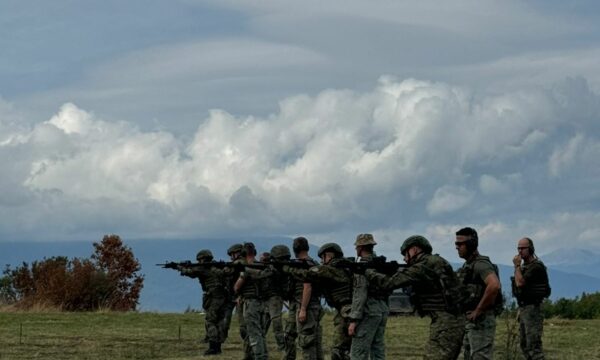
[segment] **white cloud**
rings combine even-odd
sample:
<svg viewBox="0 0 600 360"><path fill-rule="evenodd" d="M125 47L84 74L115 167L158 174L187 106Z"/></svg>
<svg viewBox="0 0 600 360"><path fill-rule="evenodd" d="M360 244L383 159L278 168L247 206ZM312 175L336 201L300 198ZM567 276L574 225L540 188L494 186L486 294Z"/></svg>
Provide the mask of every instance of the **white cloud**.
<svg viewBox="0 0 600 360"><path fill-rule="evenodd" d="M432 215L437 215L462 209L470 203L473 198L473 194L463 187L443 186L436 190L432 199L427 205L428 212Z"/></svg>
<svg viewBox="0 0 600 360"><path fill-rule="evenodd" d="M491 175L484 174L480 178L480 182L479 186L482 193L486 194L492 194L505 193L509 191L509 187L505 183Z"/></svg>
<svg viewBox="0 0 600 360"><path fill-rule="evenodd" d="M20 139L3 142L0 148L0 163L10 170L0 183L3 190L0 199L0 228L7 237L56 236L123 229L134 236L194 236L307 233L322 239L337 232L373 231L382 237L382 245L402 237L427 230L434 238L447 231L451 247L452 232L443 222L451 218L454 225L464 218L481 225L481 232L495 238L511 232L512 215L522 201L535 206L538 197L569 208L579 192L589 190L593 199L598 172L586 170L586 163L597 164L598 142L594 135L576 135L596 126L588 117L598 115L593 108L574 107L572 103L583 97L598 99L586 86L565 94L559 86L490 95L475 93L468 88L411 79L401 81L385 76L372 91L326 90L314 97L299 95L282 99L279 111L267 116L236 116L224 110L213 110L191 138L180 138L166 131L143 131L131 123L106 121L74 105L66 104L49 120L35 126L1 131L0 139ZM586 184L572 182L583 177L559 177L565 194L549 190L539 183L540 175L561 173L567 167L578 174L589 174ZM540 158L550 159L547 167L539 163ZM575 112L575 108L585 109L585 117Z"/></svg>

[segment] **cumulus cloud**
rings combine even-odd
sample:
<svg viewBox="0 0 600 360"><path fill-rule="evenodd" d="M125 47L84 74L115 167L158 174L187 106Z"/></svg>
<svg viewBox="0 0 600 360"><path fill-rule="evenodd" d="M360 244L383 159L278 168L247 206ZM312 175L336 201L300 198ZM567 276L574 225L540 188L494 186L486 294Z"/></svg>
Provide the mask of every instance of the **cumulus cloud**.
<svg viewBox="0 0 600 360"><path fill-rule="evenodd" d="M528 218L533 224L551 203L555 213L568 214L587 188L592 199L598 199L596 186L600 173L585 168L588 163L598 164L600 141L595 133L587 133L600 113L592 106L572 106L582 97L597 101L598 95L583 85L575 93L562 91L569 81L555 86L488 95L445 83L383 77L371 91L325 90L315 96L299 95L281 99L279 111L267 116L236 116L224 110L212 110L191 138L180 138L166 131L143 131L131 123L110 121L68 102L51 119L28 128L4 129L0 135L0 161L8 172L1 182L0 211L4 237L80 236L95 231L124 233L133 236L201 236L253 234L314 234L317 239L327 239L330 234L375 231L385 238L383 243L424 229L433 236L453 234L449 229L464 221L480 225L482 232L496 239L511 233L511 225ZM593 219L598 210L592 201L585 210ZM581 242L590 241L592 231L579 236ZM540 238L552 239L554 235L539 233ZM555 178L553 183L542 181L546 176ZM561 186L562 192L553 191L552 186ZM587 176L587 182L581 183L582 174Z"/></svg>
<svg viewBox="0 0 600 360"><path fill-rule="evenodd" d="M430 202L427 205L428 212L432 215L455 211L465 207L473 200L473 194L463 187L457 187L443 186L435 191L434 195Z"/></svg>

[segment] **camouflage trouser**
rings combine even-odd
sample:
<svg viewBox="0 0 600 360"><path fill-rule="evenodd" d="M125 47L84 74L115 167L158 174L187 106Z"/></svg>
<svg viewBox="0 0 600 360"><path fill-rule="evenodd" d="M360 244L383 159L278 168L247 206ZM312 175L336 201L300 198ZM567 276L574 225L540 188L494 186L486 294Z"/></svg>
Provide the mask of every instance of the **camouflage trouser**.
<svg viewBox="0 0 600 360"><path fill-rule="evenodd" d="M520 344L524 357L528 360L533 360L544 359L542 347L543 321L543 314L540 305L527 305L519 308L519 315L518 315L520 331Z"/></svg>
<svg viewBox="0 0 600 360"><path fill-rule="evenodd" d="M262 325L264 313L264 303L262 300L254 299L245 299L243 303L243 314L249 345L252 350L253 358L255 360L264 360L268 359L268 352L263 330Z"/></svg>
<svg viewBox="0 0 600 360"><path fill-rule="evenodd" d="M356 327L354 336L352 340L351 349L351 360L369 360L369 358L373 360L385 359L385 330L388 314L386 311L378 314L365 314Z"/></svg>
<svg viewBox="0 0 600 360"><path fill-rule="evenodd" d="M283 350L284 348L284 336L282 320L282 315L283 301L280 296L273 296L268 299L265 303L265 315L264 330L266 335L271 324L272 326L274 335L277 345L278 349Z"/></svg>
<svg viewBox="0 0 600 360"><path fill-rule="evenodd" d="M239 328L239 333L241 338L243 342L243 351L244 355L243 360L252 360L253 358L252 350L250 346L246 324L244 317L244 311L243 300L240 299L238 304L235 307L236 312L238 320Z"/></svg>
<svg viewBox="0 0 600 360"><path fill-rule="evenodd" d="M465 328L464 343L464 359L467 360L487 360L493 358L493 348L496 326L496 320L493 311L488 311L479 317L475 322L467 321Z"/></svg>
<svg viewBox="0 0 600 360"><path fill-rule="evenodd" d="M295 302L291 301L287 316L285 320L284 333L285 354L283 358L285 360L296 360L296 339L298 335L296 326L297 306Z"/></svg>
<svg viewBox="0 0 600 360"><path fill-rule="evenodd" d="M324 359L322 345L322 329L320 321L324 314L320 304L317 306L309 307L306 312L306 320L302 323L297 320L298 344L302 351L302 358L305 360L320 360Z"/></svg>
<svg viewBox="0 0 600 360"><path fill-rule="evenodd" d="M225 341L222 319L225 315L226 303L224 296L212 296L208 294L204 294L203 299L203 307L205 311L205 321L206 337L210 342L221 343Z"/></svg>
<svg viewBox="0 0 600 360"><path fill-rule="evenodd" d="M430 336L425 351L424 359L439 360L456 360L460 354L463 338L465 331L465 323L463 315L455 315L445 312L431 312Z"/></svg>
<svg viewBox="0 0 600 360"><path fill-rule="evenodd" d="M352 340L348 333L348 327L350 323L349 318L342 316L337 310L333 320L334 326L334 330L331 351L331 360L350 360L350 351Z"/></svg>
<svg viewBox="0 0 600 360"><path fill-rule="evenodd" d="M222 336L223 340L223 343L227 338L228 336L228 332L230 328L233 312L233 311L236 306L235 302L234 302L229 298L228 298L224 301L226 301L225 308L225 314L221 320L220 321L221 323L220 328L221 328L223 332Z"/></svg>

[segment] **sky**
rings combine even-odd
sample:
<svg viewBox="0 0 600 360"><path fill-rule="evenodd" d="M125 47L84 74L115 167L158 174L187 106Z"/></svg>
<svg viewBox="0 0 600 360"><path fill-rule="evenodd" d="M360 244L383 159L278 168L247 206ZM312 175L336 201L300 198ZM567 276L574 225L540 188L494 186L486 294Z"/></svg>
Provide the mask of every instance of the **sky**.
<svg viewBox="0 0 600 360"><path fill-rule="evenodd" d="M29 1L3 0L0 4L0 230L0 242L96 240L111 232L125 239L243 238L305 235L316 245L335 240L349 253L357 233L374 233L378 252L398 259L400 243L411 234L427 235L435 251L457 262L453 233L466 225L479 230L481 252L492 255L500 263L510 263L519 237L532 237L540 254L572 247L600 249L600 6L594 1L336 1L213 1L183 0Z"/></svg>

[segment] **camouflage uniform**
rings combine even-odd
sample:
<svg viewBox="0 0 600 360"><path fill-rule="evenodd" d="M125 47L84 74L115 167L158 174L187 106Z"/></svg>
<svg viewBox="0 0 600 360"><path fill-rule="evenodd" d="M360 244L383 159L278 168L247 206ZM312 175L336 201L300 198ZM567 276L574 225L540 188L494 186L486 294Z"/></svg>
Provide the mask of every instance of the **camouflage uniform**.
<svg viewBox="0 0 600 360"><path fill-rule="evenodd" d="M252 360L253 356L252 349L248 337L248 333L245 319L244 315L243 298L240 294L236 294L237 298L236 298L234 307L238 321L239 326L239 334L242 341L244 357L242 358L245 360ZM240 274L239 270L230 267L228 275L232 282L231 285L231 290L233 294L234 292L233 287ZM234 264L241 265L246 263L245 259L238 259L233 262ZM223 322L227 321L225 318Z"/></svg>
<svg viewBox="0 0 600 360"><path fill-rule="evenodd" d="M285 359L291 360L296 358L296 349L295 340L298 339L298 344L302 351L302 356L304 360L323 360L322 341L322 328L319 322L324 315L320 301L320 295L317 287L313 286L309 303L306 310L306 320L302 324L298 319L298 314L300 309L304 287L305 281L296 279L292 280L294 291L294 301L291 302L285 331ZM318 264L312 259L308 258L298 261L304 261L311 267Z"/></svg>
<svg viewBox="0 0 600 360"><path fill-rule="evenodd" d="M351 347L351 360L385 359L385 329L389 312L388 299L391 292L378 288L373 284L368 283L365 275L355 274L353 281L353 297L351 309L349 317L352 321L357 323ZM373 260L374 254L360 258L360 262L368 262Z"/></svg>
<svg viewBox="0 0 600 360"><path fill-rule="evenodd" d="M493 359L493 349L496 327L496 317L494 309L488 309L481 314L475 321L468 321L465 326L464 347L464 359L468 360ZM465 305L465 309L468 313L475 309L482 297L486 286L484 281L488 275L495 273L498 277L498 272L496 266L492 264L488 257L478 254L468 259L457 273L458 276L466 286L470 296ZM498 295L501 299L501 289Z"/></svg>
<svg viewBox="0 0 600 360"><path fill-rule="evenodd" d="M292 275L301 280L309 281L319 288L323 293L329 306L337 310L333 319L334 325L334 332L332 341L331 360L349 360L352 339L348 334L349 316L352 300L352 273L340 266L339 266L348 260L341 258L333 258L328 264L311 267L310 270L294 268L287 269Z"/></svg>
<svg viewBox="0 0 600 360"><path fill-rule="evenodd" d="M516 289L513 285L513 292L517 299L519 306L518 316L520 329L520 344L524 357L528 360L533 360L544 359L542 347L543 323L543 314L541 308L541 304L544 298L550 296L550 290L546 268L542 262L538 259L534 260L521 266L521 270L525 283L524 287Z"/></svg>
<svg viewBox="0 0 600 360"><path fill-rule="evenodd" d="M225 315L226 307L227 290L224 284L224 271L213 267L204 267L181 268L180 271L182 275L194 278L198 278L203 291L202 300L202 305L205 311L205 324L206 334L210 347L205 354L210 355L216 354L221 352L220 347L225 340L222 319Z"/></svg>
<svg viewBox="0 0 600 360"><path fill-rule="evenodd" d="M265 337L271 324L278 349L283 350L285 345L282 318L283 298L284 280L282 275L279 271L274 271L272 276L266 279L262 283L262 288L265 299L265 314L264 325Z"/></svg>
<svg viewBox="0 0 600 360"><path fill-rule="evenodd" d="M399 271L391 276L368 270L366 274L368 280L380 287L390 289L412 286L413 294L412 301L421 316L428 315L431 319L429 340L426 346L424 358L444 360L458 358L460 352L465 329L464 317L461 313L459 304L460 296L457 290L459 285L458 280L450 264L444 259L438 255L433 255L426 253L419 253L407 268Z"/></svg>
<svg viewBox="0 0 600 360"><path fill-rule="evenodd" d="M246 354L245 358L249 357L247 352L250 347L253 360L261 360L268 359L268 352L263 325L264 325L265 311L264 298L261 289L260 282L265 278L271 275L268 269L261 271L254 269L247 268L239 275L244 282L239 292L242 300L242 304L243 320L245 325L246 335L244 339L244 346Z"/></svg>
<svg viewBox="0 0 600 360"><path fill-rule="evenodd" d="M231 268L226 268L224 273L225 277L224 282L227 287L225 314L221 320L223 332L223 340L227 339L230 327L234 309L238 309L237 300L234 291L234 284L239 276L239 272ZM240 263L241 259L237 259L232 255L239 253L243 250L243 244L233 244L228 248L227 253L230 256L233 263ZM241 308L235 311L238 315L238 320L241 318ZM241 334L243 320L239 321L239 330ZM242 338L245 337L240 334Z"/></svg>

